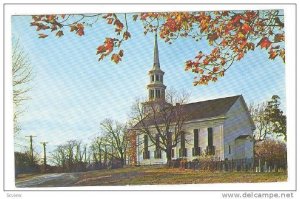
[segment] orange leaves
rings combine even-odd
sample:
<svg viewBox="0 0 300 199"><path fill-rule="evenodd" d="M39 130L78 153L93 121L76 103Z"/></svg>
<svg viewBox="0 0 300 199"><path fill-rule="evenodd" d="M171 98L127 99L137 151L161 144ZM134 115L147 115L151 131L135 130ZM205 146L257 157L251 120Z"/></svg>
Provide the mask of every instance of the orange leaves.
<svg viewBox="0 0 300 199"><path fill-rule="evenodd" d="M117 64L120 62L123 56L123 50L120 50L118 54L114 53L111 57L111 60L115 62Z"/></svg>
<svg viewBox="0 0 300 199"><path fill-rule="evenodd" d="M240 23L240 21L242 18L243 17L239 14L235 15L232 19L232 23L235 24Z"/></svg>
<svg viewBox="0 0 300 199"><path fill-rule="evenodd" d="M124 51L122 50L119 51L119 56L122 57L123 57L124 53Z"/></svg>
<svg viewBox="0 0 300 199"><path fill-rule="evenodd" d="M84 35L84 25L80 23L76 23L78 24L74 24L70 25L70 32L71 32L75 31L77 35L82 36Z"/></svg>
<svg viewBox="0 0 300 199"><path fill-rule="evenodd" d="M281 42L285 40L285 38L284 34L276 34L274 38L274 42L276 43Z"/></svg>
<svg viewBox="0 0 300 199"><path fill-rule="evenodd" d="M244 20L247 21L253 21L257 15L257 12L255 11L246 11L244 17L245 15Z"/></svg>
<svg viewBox="0 0 300 199"><path fill-rule="evenodd" d="M258 43L257 46L261 46L261 48L265 48L268 49L272 43L273 42L269 42L271 41L266 37L262 38Z"/></svg>
<svg viewBox="0 0 300 199"><path fill-rule="evenodd" d="M77 25L77 29L76 33L80 36L84 35L84 28L83 24L79 23Z"/></svg>
<svg viewBox="0 0 300 199"><path fill-rule="evenodd" d="M113 51L114 45L114 39L112 38L106 38L103 45L98 46L97 51L96 55L97 53L97 55L100 54L100 56L98 60L99 61L103 59Z"/></svg>
<svg viewBox="0 0 300 199"><path fill-rule="evenodd" d="M112 24L114 20L113 18L107 18L107 22L108 24Z"/></svg>
<svg viewBox="0 0 300 199"><path fill-rule="evenodd" d="M209 63L209 59L204 59L203 62L204 65L208 65Z"/></svg>
<svg viewBox="0 0 300 199"><path fill-rule="evenodd" d="M255 48L255 47L254 43L250 42L251 43L247 43L247 45L246 45L249 51L250 50L254 50Z"/></svg>
<svg viewBox="0 0 300 199"><path fill-rule="evenodd" d="M109 13L109 14L104 15L102 18L106 19L107 24L111 25L111 24L115 26L115 33L116 31L118 35L121 33L124 27L124 25L119 19L116 14Z"/></svg>
<svg viewBox="0 0 300 199"><path fill-rule="evenodd" d="M241 28L242 31L244 35L251 31L253 29L246 23L244 23Z"/></svg>
<svg viewBox="0 0 300 199"><path fill-rule="evenodd" d="M165 27L167 27L170 31L175 32L177 29L177 25L174 19L170 18L168 19L167 20L165 24L164 23Z"/></svg>
<svg viewBox="0 0 300 199"><path fill-rule="evenodd" d="M97 54L104 53L109 53L113 51L114 43L114 39L110 38L106 38L104 42L104 45L99 46L97 49Z"/></svg>
<svg viewBox="0 0 300 199"><path fill-rule="evenodd" d="M269 52L269 59L275 59L277 56L278 55L276 51L275 51L271 48Z"/></svg>
<svg viewBox="0 0 300 199"><path fill-rule="evenodd" d="M223 58L221 58L221 64L223 67L226 63L226 60Z"/></svg>
<svg viewBox="0 0 300 199"><path fill-rule="evenodd" d="M219 71L219 67L215 66L214 68L213 66L213 72L215 73Z"/></svg>
<svg viewBox="0 0 300 199"><path fill-rule="evenodd" d="M48 35L41 33L39 34L39 38L44 38L48 37Z"/></svg>
<svg viewBox="0 0 300 199"><path fill-rule="evenodd" d="M60 31L57 31L56 36L60 37L64 35L63 31L62 30L58 30Z"/></svg>
<svg viewBox="0 0 300 199"><path fill-rule="evenodd" d="M271 47L268 53L269 55L269 59L273 60L278 56L282 58L283 62L285 62L285 51L284 47L283 49L278 48L280 47L278 46L274 47Z"/></svg>
<svg viewBox="0 0 300 199"><path fill-rule="evenodd" d="M238 53L237 61L238 60L239 60L243 58L244 56L244 52L242 52Z"/></svg>
<svg viewBox="0 0 300 199"><path fill-rule="evenodd" d="M127 31L126 30L123 34L124 41L125 40L129 40L127 39L131 37L131 34Z"/></svg>
<svg viewBox="0 0 300 199"><path fill-rule="evenodd" d="M122 31L124 26L122 22L120 20L116 19L114 22L115 28L116 26L115 31L119 33L120 32Z"/></svg>
<svg viewBox="0 0 300 199"><path fill-rule="evenodd" d="M111 60L115 62L117 65L121 59L121 58L118 54L114 54L111 56Z"/></svg>
<svg viewBox="0 0 300 199"><path fill-rule="evenodd" d="M115 31L117 36L116 38L106 38L103 45L100 45L97 49L97 53L95 54L100 54L99 61L103 59L114 51L115 48L120 48L122 42L127 40L132 37L131 36L130 32L128 31L127 22L127 20L125 24L125 29L123 23L119 18L117 14L109 13L110 14L103 15L102 18L106 20L107 24L112 25L115 27ZM113 53L110 60L117 64L121 61L124 54L124 50L119 50L119 52L117 53ZM136 20L138 16L139 15L135 15L132 17ZM124 18L126 19L126 14L124 14Z"/></svg>
<svg viewBox="0 0 300 199"><path fill-rule="evenodd" d="M279 54L279 55L282 59L284 63L285 61L285 49L283 48L284 49L280 49Z"/></svg>
<svg viewBox="0 0 300 199"><path fill-rule="evenodd" d="M218 39L218 37L219 37L217 33L211 33L213 34L208 34L207 39L209 40L209 44L212 45L214 41Z"/></svg>
<svg viewBox="0 0 300 199"><path fill-rule="evenodd" d="M201 50L195 58L199 60L198 61L204 56Z"/></svg>
<svg viewBox="0 0 300 199"><path fill-rule="evenodd" d="M107 56L111 54L113 52L114 48L119 41L118 39L114 38L106 38L103 45L98 46L97 51L97 55L99 54L100 56L98 60L98 61L102 60ZM124 56L124 51L120 49L118 53L113 53L111 57L111 61L112 61L117 64L121 61L123 56Z"/></svg>
<svg viewBox="0 0 300 199"><path fill-rule="evenodd" d="M97 49L97 53L95 54L98 54L106 52L106 47L104 45L100 45Z"/></svg>
<svg viewBox="0 0 300 199"><path fill-rule="evenodd" d="M228 43L228 41L224 39L223 39L221 43L219 44L223 47L225 47Z"/></svg>
<svg viewBox="0 0 300 199"><path fill-rule="evenodd" d="M114 29L114 36L108 35L102 44L98 46L96 52L99 57L99 61L109 56L114 63L119 63L122 59L124 55L124 51L120 50L122 42L129 40L132 36L130 31L127 26L128 20L135 21L140 21L143 25L143 30L144 34L157 32L162 40L171 44L177 39L187 38L189 37L197 41L205 39L209 42L211 53L205 54L200 51L193 60L186 61L185 70L189 70L199 75L196 85L206 84L211 81L217 81L220 77L224 76L226 70L235 62L244 58L248 51L253 50L258 47L267 51L270 60L280 57L285 61L285 54L284 43L285 39L284 28L284 22L282 14L277 10L266 10L252 11L242 10L240 11L214 11L186 12L153 12L128 14L128 18L126 14L115 14L113 13L89 16L81 15L38 15L32 16L31 26L35 27L37 31L41 31L38 38L46 38L51 31L58 37L62 37L66 33L64 28L69 28L70 31L82 37L85 33L85 28L97 22L99 16L109 25Z"/></svg>

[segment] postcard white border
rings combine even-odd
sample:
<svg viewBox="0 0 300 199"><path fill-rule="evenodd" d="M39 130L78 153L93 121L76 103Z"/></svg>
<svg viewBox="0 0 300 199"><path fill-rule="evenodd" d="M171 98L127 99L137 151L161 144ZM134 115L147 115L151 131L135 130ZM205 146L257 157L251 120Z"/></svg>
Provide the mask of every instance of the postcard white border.
<svg viewBox="0 0 300 199"><path fill-rule="evenodd" d="M128 5L124 4L120 5L101 5L97 6L93 5L68 5L64 4L56 5L39 5L35 4L25 5L22 4L18 5L6 4L5 7L5 53L5 65L4 69L5 83L5 141L5 158L4 162L5 168L5 190L45 190L49 191L68 190L72 191L77 190L200 190L204 191L211 190L238 190L242 191L247 190L295 190L296 186L295 157L296 157L295 144L296 137L295 133L296 117L295 119L296 111L295 103L296 95L295 91L296 87L296 82L295 75L296 71L295 64L295 41L296 35L295 18L296 14L295 5L279 5L273 4L261 5L216 5L190 4L184 5L180 4L168 5L158 5L153 4L141 5ZM96 13L121 12L170 11L188 11L229 10L243 10L247 9L251 10L264 9L284 9L285 18L286 44L286 86L287 102L288 148L288 181L275 183L251 183L217 184L176 185L135 186L108 186L78 187L56 188L37 188L23 189L15 188L14 174L13 139L12 109L11 62L11 15L28 15L46 13L51 13L55 14L64 13Z"/></svg>

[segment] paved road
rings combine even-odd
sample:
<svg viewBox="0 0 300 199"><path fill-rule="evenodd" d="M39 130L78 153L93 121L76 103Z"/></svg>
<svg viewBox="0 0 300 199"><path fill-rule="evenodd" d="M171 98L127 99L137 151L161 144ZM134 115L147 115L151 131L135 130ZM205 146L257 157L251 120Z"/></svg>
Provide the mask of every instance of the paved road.
<svg viewBox="0 0 300 199"><path fill-rule="evenodd" d="M24 180L17 180L16 183L16 187L20 188L27 187L58 187L71 186L76 182L77 182L81 174L82 173L55 173L53 174L46 174L38 176L36 176L32 178Z"/></svg>

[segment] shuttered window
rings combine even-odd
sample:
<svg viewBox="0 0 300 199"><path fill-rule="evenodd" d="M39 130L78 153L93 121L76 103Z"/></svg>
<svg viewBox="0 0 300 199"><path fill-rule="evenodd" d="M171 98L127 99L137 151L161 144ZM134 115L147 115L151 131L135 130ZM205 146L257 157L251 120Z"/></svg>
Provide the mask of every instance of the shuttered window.
<svg viewBox="0 0 300 199"><path fill-rule="evenodd" d="M194 129L194 148L200 147L199 146L199 130L198 129Z"/></svg>
<svg viewBox="0 0 300 199"><path fill-rule="evenodd" d="M146 135L144 135L144 151L148 151L148 136Z"/></svg>
<svg viewBox="0 0 300 199"><path fill-rule="evenodd" d="M208 146L213 146L213 128L208 128Z"/></svg>
<svg viewBox="0 0 300 199"><path fill-rule="evenodd" d="M181 134L181 148L184 149L185 147L185 134L183 131Z"/></svg>

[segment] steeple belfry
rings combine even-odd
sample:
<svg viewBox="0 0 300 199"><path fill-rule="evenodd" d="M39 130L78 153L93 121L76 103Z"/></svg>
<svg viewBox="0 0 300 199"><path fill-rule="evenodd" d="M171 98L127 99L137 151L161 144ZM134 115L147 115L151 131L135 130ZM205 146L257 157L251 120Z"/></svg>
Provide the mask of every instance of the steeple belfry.
<svg viewBox="0 0 300 199"><path fill-rule="evenodd" d="M160 68L159 55L157 38L157 34L155 34L154 49L153 61L153 65L152 69L148 72L148 74L150 78L150 82L147 86L147 87L149 94L149 101L154 101L161 100L165 101L165 91L166 87L163 83L163 79L164 73Z"/></svg>

